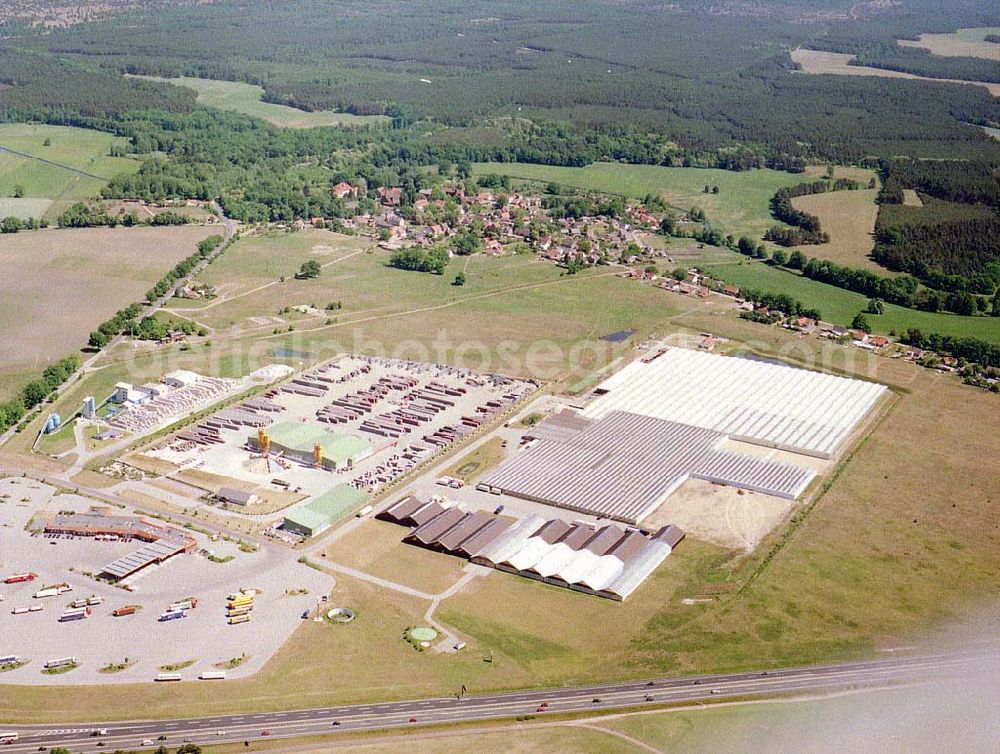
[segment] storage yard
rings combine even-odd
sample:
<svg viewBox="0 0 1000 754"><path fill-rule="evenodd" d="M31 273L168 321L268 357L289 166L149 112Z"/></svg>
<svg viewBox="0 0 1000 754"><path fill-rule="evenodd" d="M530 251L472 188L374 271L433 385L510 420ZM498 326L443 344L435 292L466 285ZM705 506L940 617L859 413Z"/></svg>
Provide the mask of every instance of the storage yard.
<svg viewBox="0 0 1000 754"><path fill-rule="evenodd" d="M345 356L306 371L258 396L223 410L171 436L141 453L182 469L196 469L221 483L209 492L218 496L219 487L244 489L249 498L259 498L271 490L293 490L309 499L286 511L277 536L307 537L316 535L360 506L369 492L379 490L515 406L537 388L535 383L451 367L372 357ZM254 503L246 502L230 508L226 515L257 514Z"/></svg>
<svg viewBox="0 0 1000 754"><path fill-rule="evenodd" d="M238 677L257 671L302 622L302 611L312 610L331 587L331 579L277 551L242 552L234 542L212 541L204 535L159 524L129 510L102 515L93 514L94 501L27 478L0 478L0 511L4 524L0 554L1 581L15 580L0 585L0 653L30 662L4 673L4 682L24 684L65 684L153 682L165 667L185 665L172 673L191 681L236 657L245 659L227 670L227 677ZM99 574L118 562L133 565L133 553L170 540L162 534L169 530L183 543L179 552L161 562L123 575L125 589ZM254 588L251 625L239 625L228 597L243 588ZM41 673L46 662L73 656L78 666L57 676ZM210 553L220 558L233 557L229 562L213 563L202 553ZM151 546L140 540L159 537Z"/></svg>

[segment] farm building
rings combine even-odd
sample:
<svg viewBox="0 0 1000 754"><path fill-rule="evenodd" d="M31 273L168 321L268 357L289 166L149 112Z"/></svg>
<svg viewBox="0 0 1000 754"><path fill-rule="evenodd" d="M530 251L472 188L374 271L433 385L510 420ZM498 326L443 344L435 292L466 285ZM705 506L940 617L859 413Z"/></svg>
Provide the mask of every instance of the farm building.
<svg viewBox="0 0 1000 754"><path fill-rule="evenodd" d="M303 537L312 537L327 529L336 521L348 515L367 498L367 494L363 491L346 484L340 484L306 504L286 514L282 527L285 530Z"/></svg>
<svg viewBox="0 0 1000 754"><path fill-rule="evenodd" d="M669 348L653 360L633 362L594 389L599 397L582 413L590 419L600 419L616 411L625 411L712 430L738 440L823 458L831 458L887 390L883 385L751 359L721 356L683 348Z"/></svg>
<svg viewBox="0 0 1000 754"><path fill-rule="evenodd" d="M663 561L686 535L673 524L663 527L651 535L612 524L594 524L531 516L514 522L482 512L466 512L456 507L445 510L438 507L438 514L415 528L404 538L405 542L437 551L468 558L473 562L573 590L620 601L628 597ZM381 513L381 519L407 526L415 499L411 497L398 502Z"/></svg>
<svg viewBox="0 0 1000 754"><path fill-rule="evenodd" d="M321 424L290 421L281 421L273 425L267 429L271 440L271 455L280 454L306 464L313 464L315 460L315 449L318 444L322 452L322 464L324 468L334 470L352 467L355 463L369 456L373 452L371 444L368 440L354 435L329 432ZM251 446L257 448L259 444L257 434L255 433L247 439Z"/></svg>
<svg viewBox="0 0 1000 754"><path fill-rule="evenodd" d="M814 476L814 470L721 449L728 436L711 430L617 410L594 422L563 411L529 430L535 442L484 479L485 484L514 496L635 525L651 514L689 477L791 499L799 497Z"/></svg>

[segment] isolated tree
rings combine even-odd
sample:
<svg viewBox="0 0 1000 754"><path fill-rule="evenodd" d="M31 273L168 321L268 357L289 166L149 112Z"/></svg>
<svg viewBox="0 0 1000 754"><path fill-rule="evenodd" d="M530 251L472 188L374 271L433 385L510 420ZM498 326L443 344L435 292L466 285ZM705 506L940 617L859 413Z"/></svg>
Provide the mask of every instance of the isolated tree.
<svg viewBox="0 0 1000 754"><path fill-rule="evenodd" d="M798 250L794 250L790 255L788 261L788 267L794 269L803 269L806 265L808 260L802 252Z"/></svg>
<svg viewBox="0 0 1000 754"><path fill-rule="evenodd" d="M464 286L466 282L466 278L463 272L456 275L454 280L453 285L458 286Z"/></svg>
<svg viewBox="0 0 1000 754"><path fill-rule="evenodd" d="M321 272L321 265L315 260L308 260L302 264L298 275L303 278L310 279L318 277Z"/></svg>
<svg viewBox="0 0 1000 754"><path fill-rule="evenodd" d="M668 214L661 220L660 229L665 235L673 235L676 229L676 223L675 219L672 215Z"/></svg>
<svg viewBox="0 0 1000 754"><path fill-rule="evenodd" d="M884 308L884 302L879 298L873 298L869 300L866 312L871 314L878 315L883 314Z"/></svg>
<svg viewBox="0 0 1000 754"><path fill-rule="evenodd" d="M788 257L785 251L781 249L776 249L771 256L771 264L778 266L786 266L788 263Z"/></svg>
<svg viewBox="0 0 1000 754"><path fill-rule="evenodd" d="M865 333L871 333L871 327L863 313L859 312L853 319L850 326L853 329L861 331Z"/></svg>

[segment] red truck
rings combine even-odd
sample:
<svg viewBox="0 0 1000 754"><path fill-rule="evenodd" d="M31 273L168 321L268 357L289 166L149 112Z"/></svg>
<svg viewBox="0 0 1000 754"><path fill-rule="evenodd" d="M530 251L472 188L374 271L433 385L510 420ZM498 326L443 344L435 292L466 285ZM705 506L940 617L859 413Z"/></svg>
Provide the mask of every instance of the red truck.
<svg viewBox="0 0 1000 754"><path fill-rule="evenodd" d="M113 616L117 617L121 617L134 614L137 610L137 606L133 605L129 605L115 609L112 614Z"/></svg>
<svg viewBox="0 0 1000 754"><path fill-rule="evenodd" d="M32 581L38 577L36 573L30 572L12 575L4 580L4 584L12 584Z"/></svg>

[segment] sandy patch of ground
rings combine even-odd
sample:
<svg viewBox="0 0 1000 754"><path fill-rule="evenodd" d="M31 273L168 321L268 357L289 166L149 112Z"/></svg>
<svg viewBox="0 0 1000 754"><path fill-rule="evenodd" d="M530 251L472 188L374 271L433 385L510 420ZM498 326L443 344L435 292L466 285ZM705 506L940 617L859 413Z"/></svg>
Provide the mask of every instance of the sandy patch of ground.
<svg viewBox="0 0 1000 754"><path fill-rule="evenodd" d="M791 59L802 67L802 72L809 74L823 74L884 77L977 85L986 87L992 95L1000 97L1000 83L973 82L953 79L935 79L902 72L864 66L853 66L848 64L854 55L811 50L799 48L791 52Z"/></svg>
<svg viewBox="0 0 1000 754"><path fill-rule="evenodd" d="M785 519L796 504L794 501L742 490L701 480L689 479L655 512L641 523L643 528L654 529L670 523L677 525L692 537L719 546L751 552L769 533Z"/></svg>
<svg viewBox="0 0 1000 754"><path fill-rule="evenodd" d="M923 202L915 190L911 189L903 189L903 204L907 206L912 206L919 207L923 206Z"/></svg>
<svg viewBox="0 0 1000 754"><path fill-rule="evenodd" d="M985 41L984 37L990 30L962 29L955 33L945 34L921 34L917 41L911 40L899 40L898 45L905 47L912 47L928 49L932 54L943 56L977 57L989 60L1000 61L1000 45Z"/></svg>
<svg viewBox="0 0 1000 754"><path fill-rule="evenodd" d="M864 267L877 270L881 268L868 257L874 246L874 233L878 210L876 202L877 190L862 189L850 191L837 191L798 197L792 199L793 207L819 217L822 228L830 235L829 243L807 247L804 251L810 256L815 256L852 267Z"/></svg>

